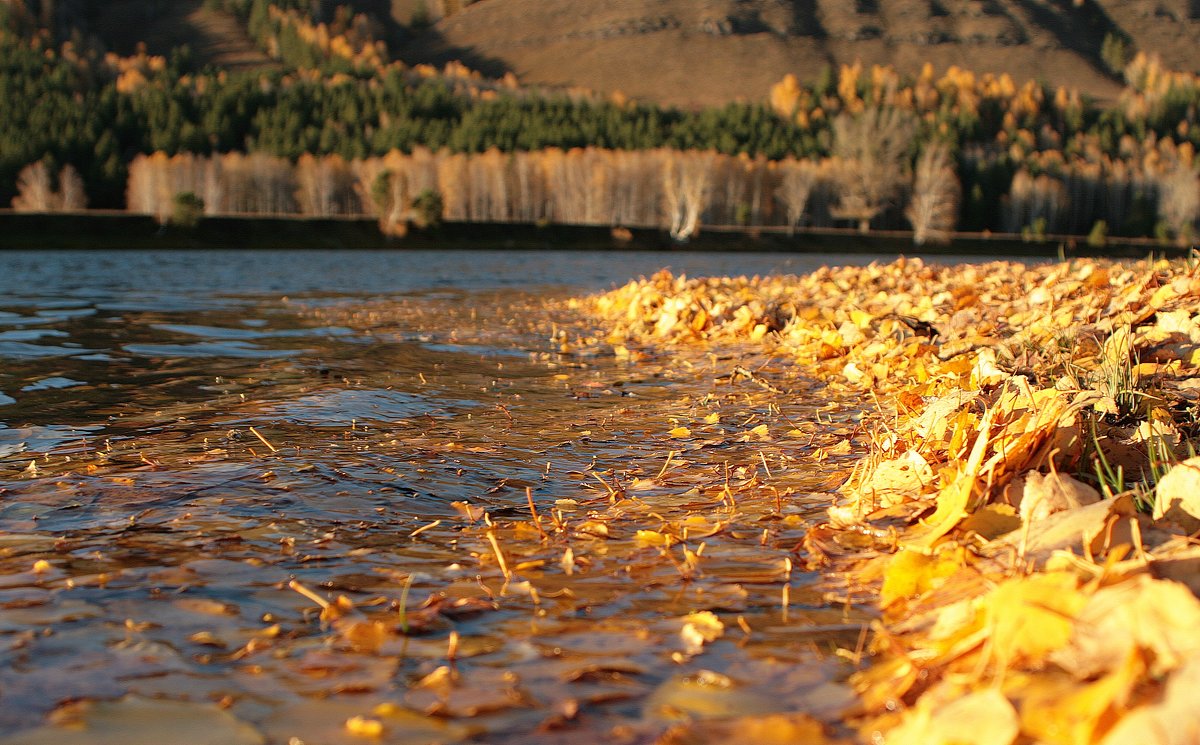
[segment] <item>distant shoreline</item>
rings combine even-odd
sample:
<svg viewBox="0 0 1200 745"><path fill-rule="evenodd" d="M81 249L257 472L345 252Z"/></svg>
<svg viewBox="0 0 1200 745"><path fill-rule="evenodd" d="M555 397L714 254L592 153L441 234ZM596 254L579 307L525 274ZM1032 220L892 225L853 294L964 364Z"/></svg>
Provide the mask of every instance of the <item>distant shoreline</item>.
<svg viewBox="0 0 1200 745"><path fill-rule="evenodd" d="M1109 238L1103 246L1089 246L1086 237L1054 235L1027 241L1021 235L958 233L949 244L914 245L910 231L872 231L866 234L853 229L799 228L792 232L782 226L702 226L699 234L684 244L672 240L665 229L581 225L447 222L434 229L412 229L402 238L384 236L373 218L321 218L290 216L206 216L193 230L160 225L150 216L123 212L21 213L0 209L0 250L243 249L454 249L458 248L510 250L523 249L752 251L812 253L983 254L1025 256L1085 256L1144 257L1149 254L1183 257L1189 250L1145 238Z"/></svg>

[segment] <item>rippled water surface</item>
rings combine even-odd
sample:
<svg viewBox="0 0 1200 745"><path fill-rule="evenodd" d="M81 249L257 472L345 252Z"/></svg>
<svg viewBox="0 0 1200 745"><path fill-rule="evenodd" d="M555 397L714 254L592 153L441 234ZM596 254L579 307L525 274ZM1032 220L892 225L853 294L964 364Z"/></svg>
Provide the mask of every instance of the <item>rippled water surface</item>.
<svg viewBox="0 0 1200 745"><path fill-rule="evenodd" d="M565 297L599 291L666 266L693 275L808 271L825 256L528 252L309 252L30 253L0 252L0 743L104 741L103 734L182 727L226 731L234 742L455 742L653 741L681 721L778 711L803 712L835 724L849 697L840 681L850 669L830 651L855 645L864 619L854 611L826 605L790 559L846 463L813 457L817 448L852 436L859 411L829 399L799 371L772 361L783 396L727 382L733 365L768 365L748 352L620 359L583 337L602 333L566 309ZM688 614L703 611L718 619L724 631L696 647L682 631ZM345 723L357 715L383 724L371 738ZM636 531L676 534L664 549ZM667 434L681 423L697 436L684 444Z"/></svg>

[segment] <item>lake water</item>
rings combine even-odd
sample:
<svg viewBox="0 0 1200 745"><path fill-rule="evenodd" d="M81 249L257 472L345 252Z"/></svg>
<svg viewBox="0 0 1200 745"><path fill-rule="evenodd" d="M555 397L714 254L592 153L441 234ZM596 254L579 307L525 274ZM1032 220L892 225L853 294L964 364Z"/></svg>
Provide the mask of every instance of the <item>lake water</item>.
<svg viewBox="0 0 1200 745"><path fill-rule="evenodd" d="M691 276L807 272L828 261L865 263L879 257L690 253L467 252L0 252L0 708L0 743L118 741L134 730L185 742L181 728L232 732L233 742L369 743L345 724L356 715L383 722L378 742L653 742L678 723L737 714L806 713L835 727L850 694L841 682L852 668L831 650L855 645L868 615L827 602L793 563L807 524L818 517L849 462L812 454L855 434L860 403L831 400L802 370L743 349L681 358L652 350L640 362L618 359L584 337L600 335L562 301L668 267ZM776 366L784 397L716 382L736 364ZM677 425L707 418L706 440L684 446L667 434ZM793 440L752 438L758 424L803 435ZM84 720L83 740L60 723Z"/></svg>

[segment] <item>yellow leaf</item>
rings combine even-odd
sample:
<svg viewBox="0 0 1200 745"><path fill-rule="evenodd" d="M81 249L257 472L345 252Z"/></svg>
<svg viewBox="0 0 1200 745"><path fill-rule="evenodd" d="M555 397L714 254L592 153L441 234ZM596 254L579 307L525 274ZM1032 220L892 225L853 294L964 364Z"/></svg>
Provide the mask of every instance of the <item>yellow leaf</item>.
<svg viewBox="0 0 1200 745"><path fill-rule="evenodd" d="M1066 475L1057 473L1044 474L1034 471L1026 475L1019 509L1021 518L1025 522L1040 521L1052 514L1100 501L1100 494L1093 488Z"/></svg>
<svg viewBox="0 0 1200 745"><path fill-rule="evenodd" d="M757 745L794 745L799 742L808 745L834 745L839 741L828 738L823 723L805 714L769 714L721 720L705 719L675 728L665 733L659 741L660 745L725 745L729 743L753 743Z"/></svg>
<svg viewBox="0 0 1200 745"><path fill-rule="evenodd" d="M361 716L355 716L346 720L345 726L349 733L359 737L378 738L382 736L384 731L383 723L378 720Z"/></svg>
<svg viewBox="0 0 1200 745"><path fill-rule="evenodd" d="M76 701L61 706L51 714L47 724L6 737L3 741L9 745L149 745L153 743L228 743L232 745L261 745L265 738L252 727L237 719L229 712L214 704L148 699L131 694L114 701Z"/></svg>
<svg viewBox="0 0 1200 745"><path fill-rule="evenodd" d="M886 608L898 600L924 594L963 566L965 555L965 550L957 545L932 554L910 549L902 549L890 559L884 573L884 578L880 594L880 607Z"/></svg>
<svg viewBox="0 0 1200 745"><path fill-rule="evenodd" d="M942 490L937 499L937 508L935 512L913 536L910 541L913 545L929 547L951 530L968 515L967 508L973 495L991 432L991 426L996 410L992 408L987 411L979 427L971 453L965 466L952 483Z"/></svg>
<svg viewBox="0 0 1200 745"><path fill-rule="evenodd" d="M657 531L647 530L637 530L635 537L636 542L642 545L651 545L655 546L670 545L672 538L668 535Z"/></svg>
<svg viewBox="0 0 1200 745"><path fill-rule="evenodd" d="M987 625L991 632L988 644L992 657L1002 669L1023 662L1039 664L1052 652L1066 645L1071 636L1075 619L1088 600L1077 588L1078 578L1071 572L1053 572L1005 580L986 596L984 603Z"/></svg>
<svg viewBox="0 0 1200 745"><path fill-rule="evenodd" d="M915 450L909 450L902 456L881 462L870 471L857 491L860 498L870 497L878 507L885 508L920 495L926 485L932 484L934 478L933 471L924 457Z"/></svg>
<svg viewBox="0 0 1200 745"><path fill-rule="evenodd" d="M887 733L886 742L890 745L992 745L1009 745L1016 740L1019 733L1018 719L1015 709L1005 696L993 687L954 698L947 703L933 703L930 695L923 696L914 709L907 711L900 726Z"/></svg>
<svg viewBox="0 0 1200 745"><path fill-rule="evenodd" d="M680 427L676 427L670 430L668 434L674 438L686 438L691 436L691 429L681 426Z"/></svg>
<svg viewBox="0 0 1200 745"><path fill-rule="evenodd" d="M586 520L575 528L578 533L596 537L607 538L610 534L609 528L607 524L597 520Z"/></svg>
<svg viewBox="0 0 1200 745"><path fill-rule="evenodd" d="M1022 729L1038 741L1066 745L1087 745L1095 741L1095 736L1117 717L1124 706L1135 684L1145 671L1138 656L1131 656L1122 661L1114 660L1117 669L1094 682L1081 683L1075 679L1045 675L1030 678L1026 687L1019 692L1022 701L1021 712Z"/></svg>
<svg viewBox="0 0 1200 745"><path fill-rule="evenodd" d="M724 625L715 614L710 611L701 611L684 617L680 635L684 643L685 651L689 654L698 654L702 649L704 644L714 641L724 635Z"/></svg>
<svg viewBox="0 0 1200 745"><path fill-rule="evenodd" d="M986 506L981 509L977 510L961 522L959 526L961 530L973 532L986 540L990 541L1015 530L1021 526L1021 520L1012 506L1007 504L995 504Z"/></svg>
<svg viewBox="0 0 1200 745"><path fill-rule="evenodd" d="M705 417L704 422L707 424L717 424L720 420L720 416L717 412L713 412Z"/></svg>
<svg viewBox="0 0 1200 745"><path fill-rule="evenodd" d="M1079 613L1077 627L1069 645L1052 655L1052 661L1078 678L1089 678L1111 669L1113 665L1141 651L1143 657L1151 662L1151 673L1157 676L1165 675L1191 658L1200 658L1200 640L1194 632L1200 625L1200 603L1184 585L1171 581L1157 580L1145 575L1138 575L1127 580L1103 587L1096 591Z"/></svg>

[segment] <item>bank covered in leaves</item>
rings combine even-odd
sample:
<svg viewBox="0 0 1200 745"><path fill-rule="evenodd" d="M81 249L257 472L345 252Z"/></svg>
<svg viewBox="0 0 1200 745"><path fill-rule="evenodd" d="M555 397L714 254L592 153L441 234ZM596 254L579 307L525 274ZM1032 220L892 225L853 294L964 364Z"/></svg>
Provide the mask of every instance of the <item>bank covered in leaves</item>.
<svg viewBox="0 0 1200 745"><path fill-rule="evenodd" d="M878 606L879 616L853 684L859 700L846 714L864 740L928 745L964 741L987 743L1186 743L1200 738L1200 716L1192 704L1200 676L1200 543L1200 461L1194 449L1200 429L1200 270L1194 262L1078 262L1032 266L1004 262L950 267L903 259L887 265L825 269L804 277L689 279L664 272L583 302L579 305L605 322L616 353L636 356L646 346L706 345L712 350L750 343L805 367L834 394L857 393L878 408L868 447L828 508L826 520L810 529L798 550L803 560L826 575L828 597Z"/></svg>

